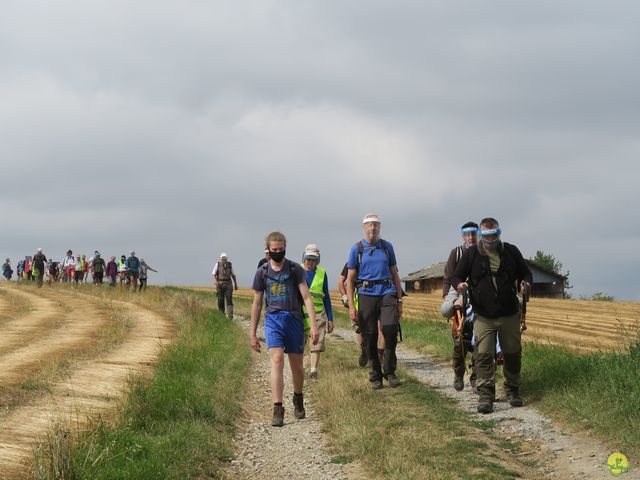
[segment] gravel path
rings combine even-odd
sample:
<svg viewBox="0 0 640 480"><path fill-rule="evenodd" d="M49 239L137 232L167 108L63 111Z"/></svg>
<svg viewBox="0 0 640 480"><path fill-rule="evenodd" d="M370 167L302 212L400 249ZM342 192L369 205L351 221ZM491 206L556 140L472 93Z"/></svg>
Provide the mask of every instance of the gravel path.
<svg viewBox="0 0 640 480"><path fill-rule="evenodd" d="M254 353L252 366L249 374L250 382L244 407L244 415L234 442L236 457L230 462L231 477L239 479L261 479L294 478L314 480L366 479L359 464L353 463L344 465L331 463L332 456L328 452L326 441L321 424L314 409L313 397L306 385L304 390L305 398L306 419L298 420L293 416L291 374L288 361L285 362L285 397L283 403L285 407L285 426L280 428L271 426L272 408L269 379L270 373L270 361L262 339L262 353ZM248 331L250 322L241 320L243 327Z"/></svg>
<svg viewBox="0 0 640 480"><path fill-rule="evenodd" d="M465 390L458 392L452 386L453 374L450 362L443 362L432 357L420 354L400 344L397 351L398 359L415 378L437 390L441 394L456 400L461 408L473 414L479 419L498 422L493 431L504 439L517 441L521 446L519 455L521 459L535 460L541 466L542 472L547 478L572 479L602 479L611 477L606 465L608 457L615 451L592 438L566 432L532 407L511 408L506 400L504 392L497 390L498 400L494 405L495 413L484 415L476 413L477 397L471 390L466 376ZM348 340L354 340L354 332L344 329L335 329L333 334ZM634 469L622 476L626 479L640 479L640 470Z"/></svg>

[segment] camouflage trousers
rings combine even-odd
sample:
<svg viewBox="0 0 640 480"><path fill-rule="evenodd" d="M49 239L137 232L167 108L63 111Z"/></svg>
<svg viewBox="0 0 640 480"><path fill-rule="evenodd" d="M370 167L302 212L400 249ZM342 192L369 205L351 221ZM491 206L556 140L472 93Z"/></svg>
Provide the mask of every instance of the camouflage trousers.
<svg viewBox="0 0 640 480"><path fill-rule="evenodd" d="M496 335L499 335L501 348L504 356L503 374L507 391L519 389L521 380L521 358L522 354L520 324L520 316L518 312L512 315L495 318L489 318L479 315L475 315L474 326L474 335L476 339L475 347L477 354L477 389L481 400L486 399L494 400L495 396L495 373Z"/></svg>

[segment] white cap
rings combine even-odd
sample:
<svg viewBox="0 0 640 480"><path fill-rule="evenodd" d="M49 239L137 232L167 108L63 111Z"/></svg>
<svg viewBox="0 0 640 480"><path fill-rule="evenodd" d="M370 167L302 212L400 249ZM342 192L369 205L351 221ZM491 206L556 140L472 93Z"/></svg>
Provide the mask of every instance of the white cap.
<svg viewBox="0 0 640 480"><path fill-rule="evenodd" d="M228 257L226 252L222 252L220 255L220 259L227 259Z"/></svg>
<svg viewBox="0 0 640 480"><path fill-rule="evenodd" d="M42 252L42 248L38 248L37 251L37 252L41 253Z"/></svg>
<svg viewBox="0 0 640 480"><path fill-rule="evenodd" d="M310 244L305 247L304 256L304 258L314 257L318 257L319 259L320 253L318 246L314 244Z"/></svg>
<svg viewBox="0 0 640 480"><path fill-rule="evenodd" d="M378 222L376 223L381 223L381 218L380 216L376 214L371 213L366 215L365 216L362 223L364 224L369 223L373 223Z"/></svg>

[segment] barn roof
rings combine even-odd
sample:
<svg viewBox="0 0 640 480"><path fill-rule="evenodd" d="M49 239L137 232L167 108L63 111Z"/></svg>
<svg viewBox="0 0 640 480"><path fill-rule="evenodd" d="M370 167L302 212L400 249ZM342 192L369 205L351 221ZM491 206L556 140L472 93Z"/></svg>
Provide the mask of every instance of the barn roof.
<svg viewBox="0 0 640 480"><path fill-rule="evenodd" d="M427 266L421 269L411 273L401 278L401 281L412 281L429 279L434 278L444 278L444 270L447 262L440 262L435 264Z"/></svg>
<svg viewBox="0 0 640 480"><path fill-rule="evenodd" d="M401 278L402 282L413 281L430 279L443 278L446 262L440 262L435 264L429 265L411 273ZM530 260L526 259L525 260L532 272L534 279L534 283L549 283L560 280L566 280L567 277L545 268L541 267Z"/></svg>

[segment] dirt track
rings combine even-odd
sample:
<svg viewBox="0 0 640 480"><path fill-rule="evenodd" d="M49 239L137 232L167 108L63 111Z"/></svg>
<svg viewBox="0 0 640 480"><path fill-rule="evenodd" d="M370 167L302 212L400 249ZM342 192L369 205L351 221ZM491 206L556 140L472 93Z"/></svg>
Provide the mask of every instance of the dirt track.
<svg viewBox="0 0 640 480"><path fill-rule="evenodd" d="M88 417L103 413L114 407L126 387L128 375L144 373L156 359L162 347L168 344L173 335L172 325L163 317L132 303L108 301L66 289L40 289L2 285L2 291L6 296L0 296L0 311L9 317L3 326L4 334L0 342L0 389L9 390L56 360L72 358L71 362L64 378L56 377L47 385L47 393L37 392L28 400L12 407L4 404L0 418L0 478L14 478L31 462L33 442L43 438L55 419L75 430L83 427ZM104 354L97 350L102 330L108 329L114 321L111 309L118 309L127 326L125 336ZM11 314L9 297L17 296L31 304L26 312Z"/></svg>

